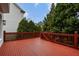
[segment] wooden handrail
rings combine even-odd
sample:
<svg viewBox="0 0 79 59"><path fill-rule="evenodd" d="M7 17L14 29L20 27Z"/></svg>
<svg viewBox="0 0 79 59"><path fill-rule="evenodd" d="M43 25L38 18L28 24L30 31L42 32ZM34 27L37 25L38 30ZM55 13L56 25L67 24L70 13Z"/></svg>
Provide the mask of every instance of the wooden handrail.
<svg viewBox="0 0 79 59"><path fill-rule="evenodd" d="M53 36L61 36L61 37L67 37L68 38L68 37L72 37L73 38L73 46L74 48L78 49L78 45L79 43L78 43L78 40L79 40L78 38L79 38L79 35L77 33L74 33L75 34L53 33L53 32L50 33L50 32L43 32L40 34L43 35L43 38L46 39L46 40L49 39L49 41L51 41L51 39L53 39L53 38L50 39L50 38L47 38L47 35L48 37L51 37L51 35ZM54 41L56 40L54 39ZM50 34L52 34L50 35ZM61 40L61 39L60 40ZM67 45L68 45L68 44Z"/></svg>
<svg viewBox="0 0 79 59"><path fill-rule="evenodd" d="M4 41L8 41L21 39L25 39L29 38L40 37L40 32L4 32Z"/></svg>
<svg viewBox="0 0 79 59"><path fill-rule="evenodd" d="M4 34L28 34L37 33L41 33L39 32L7 32Z"/></svg>
<svg viewBox="0 0 79 59"><path fill-rule="evenodd" d="M52 33L48 32L43 32L41 33L48 34L49 34L61 36L74 36L74 34L68 34L60 33L56 33L50 32Z"/></svg>
<svg viewBox="0 0 79 59"><path fill-rule="evenodd" d="M58 39L55 40L56 39L52 38L52 36L61 37L59 38L63 37L67 38L69 40L68 38L71 37L73 38L73 41L74 45L73 43L74 47L73 45L74 48L78 48L78 42L79 38L78 40L79 36L77 33L71 34L58 33L50 32L5 32L4 30L4 40L6 40L5 36L6 38L6 35L13 35L17 34L18 35L22 35L21 39L24 38L23 35L32 35L32 37L38 36L47 40L51 41L52 39L55 41ZM60 40L61 40L61 39L60 38Z"/></svg>

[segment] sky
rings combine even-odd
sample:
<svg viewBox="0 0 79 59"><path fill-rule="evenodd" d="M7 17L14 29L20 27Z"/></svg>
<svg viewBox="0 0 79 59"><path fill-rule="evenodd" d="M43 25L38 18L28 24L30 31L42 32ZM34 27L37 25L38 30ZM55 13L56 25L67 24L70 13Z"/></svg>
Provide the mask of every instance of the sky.
<svg viewBox="0 0 79 59"><path fill-rule="evenodd" d="M18 4L20 7L21 8L25 11L24 17L26 17L26 19L29 19L36 23L41 22L39 21L43 21L44 17L48 14L46 13L49 13L51 6L51 2L50 4L48 3L18 3Z"/></svg>

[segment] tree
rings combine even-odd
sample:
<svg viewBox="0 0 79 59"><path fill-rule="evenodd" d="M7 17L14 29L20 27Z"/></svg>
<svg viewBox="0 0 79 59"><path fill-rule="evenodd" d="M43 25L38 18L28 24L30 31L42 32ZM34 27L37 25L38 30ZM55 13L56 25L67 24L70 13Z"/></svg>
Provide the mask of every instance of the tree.
<svg viewBox="0 0 79 59"><path fill-rule="evenodd" d="M58 3L55 7L54 4L52 4L51 9L50 11L44 19L44 26L43 27L44 31L48 31L59 32L70 33L74 33L74 31L78 31L79 33L79 19L77 17L77 12L79 12L79 4L74 4L70 3L66 4L68 3L60 3L62 4ZM79 17L79 16L78 15L78 17Z"/></svg>
<svg viewBox="0 0 79 59"><path fill-rule="evenodd" d="M52 18L53 20L52 16L53 16L54 4L51 5L51 9L50 12L46 15L48 16L44 17L43 24L44 22L43 27L43 31L53 31L51 30L52 28Z"/></svg>
<svg viewBox="0 0 79 59"><path fill-rule="evenodd" d="M28 22L30 23L28 24L29 26L28 30L30 31L28 32L35 32L35 25L33 21L32 20Z"/></svg>
<svg viewBox="0 0 79 59"><path fill-rule="evenodd" d="M23 18L20 22L18 27L17 32L28 32L28 21L25 19L27 18Z"/></svg>
<svg viewBox="0 0 79 59"><path fill-rule="evenodd" d="M28 22L26 18L23 18L20 22L18 27L17 32L40 32L41 30L41 28L40 23L36 24L32 21L32 20Z"/></svg>
<svg viewBox="0 0 79 59"><path fill-rule="evenodd" d="M36 30L40 32L41 31L43 31L43 27L41 26L43 26L43 22L41 21L37 23L36 26Z"/></svg>

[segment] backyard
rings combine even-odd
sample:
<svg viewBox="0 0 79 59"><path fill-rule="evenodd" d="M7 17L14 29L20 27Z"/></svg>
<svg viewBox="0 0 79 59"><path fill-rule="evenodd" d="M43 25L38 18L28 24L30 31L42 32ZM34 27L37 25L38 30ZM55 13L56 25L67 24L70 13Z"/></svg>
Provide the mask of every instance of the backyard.
<svg viewBox="0 0 79 59"><path fill-rule="evenodd" d="M4 18L7 18L8 21L4 21L5 26L3 34L4 34L3 37L4 42L2 46L0 48L0 55L3 56L79 56L79 4L77 3L78 4L72 3L59 3L55 4L53 3L49 4L49 3L44 4L43 2L43 4L39 4L37 5L29 3L30 4L24 3L20 3L16 4L11 4L11 6L15 6L11 11L13 12L9 15L6 16L9 16L9 18L8 18L5 16ZM13 18L12 18L9 20L10 17L13 17ZM22 8L17 8L20 6ZM50 6L49 10L48 7L48 6ZM18 13L16 13L17 11L18 9ZM13 16L15 14L14 18ZM20 15L19 13L20 10ZM21 16L20 18L18 17ZM20 19L19 21L17 20ZM24 18L23 16L24 14ZM15 8L16 7L16 10ZM11 20L12 19L14 20Z"/></svg>

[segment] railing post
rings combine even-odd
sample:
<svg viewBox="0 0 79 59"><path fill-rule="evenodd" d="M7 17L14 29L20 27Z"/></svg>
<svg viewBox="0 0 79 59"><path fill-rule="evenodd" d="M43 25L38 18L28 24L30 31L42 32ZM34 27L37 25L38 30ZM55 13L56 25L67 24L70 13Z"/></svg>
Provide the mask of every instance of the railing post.
<svg viewBox="0 0 79 59"><path fill-rule="evenodd" d="M36 32L33 32L33 39L35 36Z"/></svg>
<svg viewBox="0 0 79 59"><path fill-rule="evenodd" d="M4 30L3 33L3 39L5 43L5 35L6 35Z"/></svg>
<svg viewBox="0 0 79 59"><path fill-rule="evenodd" d="M52 42L52 31L50 34L50 39Z"/></svg>
<svg viewBox="0 0 79 59"><path fill-rule="evenodd" d="M41 39L41 33L40 31L39 36Z"/></svg>
<svg viewBox="0 0 79 59"><path fill-rule="evenodd" d="M74 48L78 48L78 34L76 30L74 33Z"/></svg>
<svg viewBox="0 0 79 59"><path fill-rule="evenodd" d="M22 35L22 39L24 39L24 32Z"/></svg>
<svg viewBox="0 0 79 59"><path fill-rule="evenodd" d="M42 32L40 32L40 37L42 40Z"/></svg>

